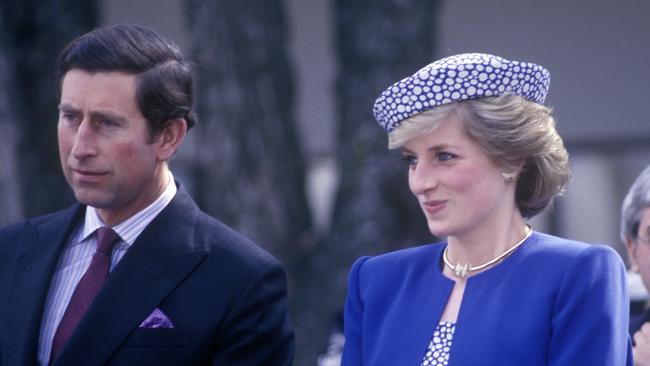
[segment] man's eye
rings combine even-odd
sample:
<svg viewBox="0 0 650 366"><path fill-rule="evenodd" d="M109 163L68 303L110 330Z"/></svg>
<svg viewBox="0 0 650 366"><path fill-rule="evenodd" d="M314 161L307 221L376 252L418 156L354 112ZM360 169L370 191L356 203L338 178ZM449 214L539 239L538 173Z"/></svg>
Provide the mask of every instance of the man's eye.
<svg viewBox="0 0 650 366"><path fill-rule="evenodd" d="M117 126L117 122L116 124L113 120L107 119L102 119L101 121L100 119L100 124L107 127L112 127Z"/></svg>
<svg viewBox="0 0 650 366"><path fill-rule="evenodd" d="M70 113L62 113L61 116L62 119L66 121L75 121L77 118L76 114Z"/></svg>

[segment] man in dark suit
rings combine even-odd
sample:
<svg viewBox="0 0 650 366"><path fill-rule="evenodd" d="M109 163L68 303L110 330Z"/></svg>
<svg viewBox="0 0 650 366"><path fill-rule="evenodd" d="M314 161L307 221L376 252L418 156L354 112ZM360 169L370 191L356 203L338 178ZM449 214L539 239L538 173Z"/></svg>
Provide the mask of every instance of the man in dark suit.
<svg viewBox="0 0 650 366"><path fill-rule="evenodd" d="M69 209L10 226L0 231L0 366L37 365L290 365L293 357L293 335L287 314L285 273L280 263L261 248L199 210L191 198L175 181L167 165L196 119L192 111L193 77L189 65L176 46L147 29L132 25L118 25L95 30L69 43L59 58L60 99L58 129L59 150L63 172L79 203Z"/></svg>

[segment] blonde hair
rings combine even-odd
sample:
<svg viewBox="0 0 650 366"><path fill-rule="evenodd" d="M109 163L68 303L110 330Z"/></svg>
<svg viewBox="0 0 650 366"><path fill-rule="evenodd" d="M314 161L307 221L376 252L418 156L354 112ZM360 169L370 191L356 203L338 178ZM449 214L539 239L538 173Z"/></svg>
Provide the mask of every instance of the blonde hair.
<svg viewBox="0 0 650 366"><path fill-rule="evenodd" d="M551 114L551 109L516 95L505 95L496 97L486 97L453 103L436 107L406 119L389 134L389 149L399 148L414 137L434 130L441 122L452 116L458 117L466 134L479 145L490 158L504 166L505 171L516 171L522 167L517 179L515 201L522 215L527 218L533 217L547 207L554 197L563 192L570 178L570 170L567 152L560 137L555 128L555 121Z"/></svg>

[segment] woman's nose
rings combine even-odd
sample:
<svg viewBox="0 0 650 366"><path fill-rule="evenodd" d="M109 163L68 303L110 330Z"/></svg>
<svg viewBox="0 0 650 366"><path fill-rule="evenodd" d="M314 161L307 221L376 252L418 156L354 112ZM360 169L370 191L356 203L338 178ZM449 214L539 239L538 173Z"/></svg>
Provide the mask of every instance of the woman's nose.
<svg viewBox="0 0 650 366"><path fill-rule="evenodd" d="M409 172L409 186L413 194L417 195L425 192L436 187L437 183L436 175L433 167L428 166L419 162Z"/></svg>

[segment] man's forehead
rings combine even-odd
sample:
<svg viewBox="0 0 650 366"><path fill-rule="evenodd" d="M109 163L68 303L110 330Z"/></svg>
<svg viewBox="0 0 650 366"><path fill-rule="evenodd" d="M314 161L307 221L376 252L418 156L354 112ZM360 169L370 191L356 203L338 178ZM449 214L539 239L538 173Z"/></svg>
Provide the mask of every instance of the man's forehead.
<svg viewBox="0 0 650 366"><path fill-rule="evenodd" d="M136 81L134 75L118 72L88 72L84 70L74 69L66 73L63 79L61 89L61 103L67 100L94 98L103 97L108 100L123 98L135 99L136 87Z"/></svg>
<svg viewBox="0 0 650 366"><path fill-rule="evenodd" d="M72 69L64 77L61 90L59 105L60 111L82 111L103 117L143 118L136 97L135 75L118 72L97 72L93 73L78 69Z"/></svg>
<svg viewBox="0 0 650 366"><path fill-rule="evenodd" d="M66 82L72 80L76 81L81 80L89 80L93 81L102 80L133 84L134 87L135 85L137 75L119 71L106 71L102 70L98 71L91 71L78 68L74 68L65 73L62 78L62 86L65 86Z"/></svg>

